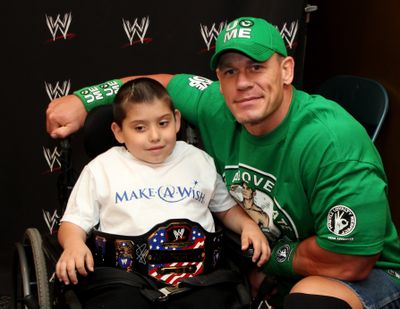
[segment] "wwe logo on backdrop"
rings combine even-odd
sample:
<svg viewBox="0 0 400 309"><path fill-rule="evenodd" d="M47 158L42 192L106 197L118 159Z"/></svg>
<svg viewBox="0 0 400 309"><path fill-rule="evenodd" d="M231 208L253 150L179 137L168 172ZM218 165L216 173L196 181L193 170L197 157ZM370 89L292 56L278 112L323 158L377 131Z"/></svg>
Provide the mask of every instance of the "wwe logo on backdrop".
<svg viewBox="0 0 400 309"><path fill-rule="evenodd" d="M70 13L66 13L61 19L61 15L59 13L54 19L54 17L46 15L46 23L51 33L53 40L54 41L60 38L64 38L64 40L66 40L68 36L68 31L72 20L72 16L71 11ZM57 36L57 33L61 33L61 36Z"/></svg>
<svg viewBox="0 0 400 309"><path fill-rule="evenodd" d="M60 217L58 214L57 210L54 210L52 215L49 211L42 209L43 218L44 218L46 224L49 229L50 234L53 234L54 228L55 227L57 227L59 222Z"/></svg>
<svg viewBox="0 0 400 309"><path fill-rule="evenodd" d="M298 30L298 22L297 20L292 22L288 25L286 22L283 26L280 32L280 33L282 37L287 43L287 44L291 50L293 48L293 44L297 34Z"/></svg>
<svg viewBox="0 0 400 309"><path fill-rule="evenodd" d="M147 17L143 17L139 22L139 18L135 18L134 22L132 24L130 20L122 19L123 24L123 28L128 38L130 43L128 44L131 46L136 43L140 41L143 45L144 44L146 40L145 36L147 32L148 28L150 24L150 20L148 16ZM134 41L135 36L139 37L139 41Z"/></svg>
<svg viewBox="0 0 400 309"><path fill-rule="evenodd" d="M68 94L70 89L71 83L70 85L70 80L66 80L68 81L63 81L61 85L61 83L57 81L55 85L53 85L50 83L45 82L45 86L46 92L50 100L51 101L57 98L62 97Z"/></svg>
<svg viewBox="0 0 400 309"><path fill-rule="evenodd" d="M220 22L220 24L216 26L216 23L213 23L209 30L208 25L204 25L200 24L200 31L207 48L208 52L210 50L212 46L211 47L212 42L216 40L216 39L219 34L227 24L226 21L224 22Z"/></svg>
<svg viewBox="0 0 400 309"><path fill-rule="evenodd" d="M56 146L52 152L49 148L43 147L43 153L47 163L50 169L50 172L52 172L61 168L61 163L59 159L61 155L61 152L58 151L57 146Z"/></svg>

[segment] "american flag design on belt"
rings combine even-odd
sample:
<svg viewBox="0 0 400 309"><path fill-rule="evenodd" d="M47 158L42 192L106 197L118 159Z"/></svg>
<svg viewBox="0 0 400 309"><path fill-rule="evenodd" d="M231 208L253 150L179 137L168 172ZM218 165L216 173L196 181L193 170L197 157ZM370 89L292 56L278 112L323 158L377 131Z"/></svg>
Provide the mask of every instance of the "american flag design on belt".
<svg viewBox="0 0 400 309"><path fill-rule="evenodd" d="M196 249L204 249L205 243L205 236L203 231L197 226L176 225L171 227L161 228L148 239L149 248L150 250L171 251L178 251ZM172 285L176 285L184 278L196 276L202 273L204 269L204 257L202 261L188 262L177 262L157 264L148 264L149 275L153 277L166 282ZM172 272L164 273L160 270L167 268L175 268L185 267L185 266L193 269L189 272Z"/></svg>

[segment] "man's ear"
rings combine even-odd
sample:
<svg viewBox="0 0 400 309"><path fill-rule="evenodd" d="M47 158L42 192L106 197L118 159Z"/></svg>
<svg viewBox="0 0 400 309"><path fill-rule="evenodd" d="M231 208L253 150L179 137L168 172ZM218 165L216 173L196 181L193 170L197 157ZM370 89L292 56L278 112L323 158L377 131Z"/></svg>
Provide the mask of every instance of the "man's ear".
<svg viewBox="0 0 400 309"><path fill-rule="evenodd" d="M124 143L124 139L123 137L122 130L119 125L116 122L112 122L111 127L111 129L117 141L122 144Z"/></svg>
<svg viewBox="0 0 400 309"><path fill-rule="evenodd" d="M293 57L288 56L283 59L281 63L282 74L282 78L283 82L285 85L289 85L293 82L294 76L294 65L295 65Z"/></svg>
<svg viewBox="0 0 400 309"><path fill-rule="evenodd" d="M175 123L176 129L176 133L178 133L180 129L181 125L181 114L179 110L177 109L175 109L174 112Z"/></svg>
<svg viewBox="0 0 400 309"><path fill-rule="evenodd" d="M221 71L217 68L215 72L218 79L219 81L220 79L220 77ZM223 93L221 87L221 82L220 85L220 93Z"/></svg>

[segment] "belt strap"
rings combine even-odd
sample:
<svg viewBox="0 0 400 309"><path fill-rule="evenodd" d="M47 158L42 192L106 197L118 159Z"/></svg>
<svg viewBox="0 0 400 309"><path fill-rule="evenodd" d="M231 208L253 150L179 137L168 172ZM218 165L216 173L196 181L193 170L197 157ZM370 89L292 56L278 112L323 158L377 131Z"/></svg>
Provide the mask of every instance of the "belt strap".
<svg viewBox="0 0 400 309"><path fill-rule="evenodd" d="M105 286L120 284L131 286L140 289L141 294L151 301L156 303L159 302L164 302L168 300L170 296L189 291L194 287L200 287L211 286L216 284L225 283L238 284L241 280L240 275L232 270L220 269L206 275L200 275L196 277L183 279L177 287L168 285L161 286L152 279L135 272L130 273L111 267L97 267L94 272L90 274L87 280L81 281L80 288L82 292L89 292Z"/></svg>

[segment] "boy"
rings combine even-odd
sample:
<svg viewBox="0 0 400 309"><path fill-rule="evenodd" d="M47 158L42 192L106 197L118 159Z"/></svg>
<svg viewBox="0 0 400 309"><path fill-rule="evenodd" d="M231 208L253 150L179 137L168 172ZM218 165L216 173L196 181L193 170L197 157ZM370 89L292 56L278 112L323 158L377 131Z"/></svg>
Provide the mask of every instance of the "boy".
<svg viewBox="0 0 400 309"><path fill-rule="evenodd" d="M85 276L94 270L93 254L85 243L87 233L98 224L101 232L115 235L136 236L143 235L157 225L168 220L183 219L182 228L173 230L176 240L184 237L186 220L200 225L206 235L215 233L215 226L211 211L227 227L240 234L242 242L242 250L246 250L252 244L254 251L252 259L259 267L268 260L270 251L267 241L259 228L255 223L230 196L221 178L217 173L212 158L203 151L176 139L176 135L180 127L180 112L174 109L165 88L153 79L141 78L129 82L121 87L114 102L114 121L111 127L117 141L126 146L114 147L97 157L84 168L72 192L58 233L59 241L64 250L56 266L56 273L59 279L66 284L78 282L76 273ZM103 307L130 307L133 301L138 308L156 308L135 289L120 286L100 293L86 300L85 307L97 307L100 301ZM232 289L220 285L191 291L188 301L191 307L198 305L197 299L201 300L202 304L214 308L224 308L231 297ZM151 270L146 275L176 285L184 277L197 276L207 267L204 261L195 263L195 270L188 271L189 266L175 267L178 273L163 273ZM135 267L133 242L122 240L115 247L116 265L130 272ZM209 293L217 293L219 298L210 297ZM177 242L172 245L178 247L182 245ZM106 248L100 246L100 251Z"/></svg>

